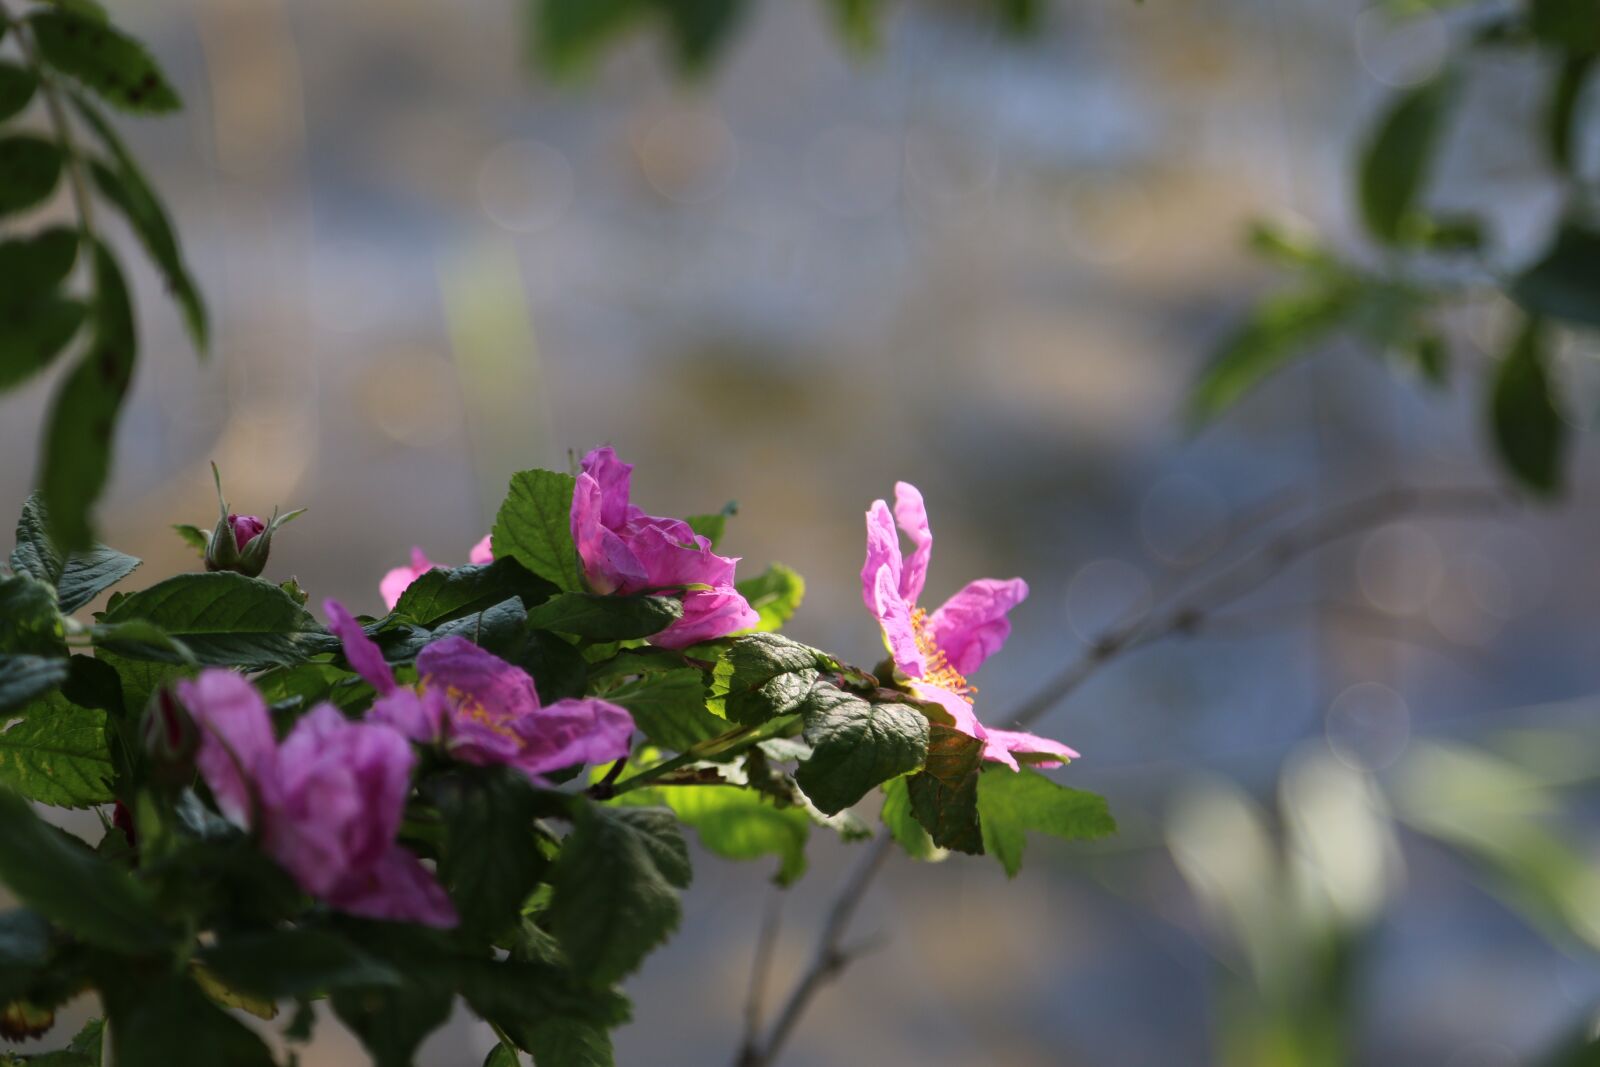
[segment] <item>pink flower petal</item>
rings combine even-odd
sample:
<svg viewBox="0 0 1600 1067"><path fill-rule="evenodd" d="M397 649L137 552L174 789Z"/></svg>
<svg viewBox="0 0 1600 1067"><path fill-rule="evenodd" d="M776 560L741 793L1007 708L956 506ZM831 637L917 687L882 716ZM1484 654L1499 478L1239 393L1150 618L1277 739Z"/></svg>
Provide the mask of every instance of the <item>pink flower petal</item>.
<svg viewBox="0 0 1600 1067"><path fill-rule="evenodd" d="M220 668L205 669L193 680L178 681L177 695L193 717L201 734L195 762L224 816L241 828L251 828L260 805L275 801L273 776L277 745L265 700L244 677Z"/></svg>
<svg viewBox="0 0 1600 1067"><path fill-rule="evenodd" d="M894 512L897 524L913 544L913 552L905 562L900 584L900 594L908 604L916 604L923 591L932 548L932 535L922 495L916 487L906 482L897 482L895 487L896 497Z"/></svg>
<svg viewBox="0 0 1600 1067"><path fill-rule="evenodd" d="M893 568L886 564L877 572L873 598L868 604L880 625L885 644L896 668L909 678L921 678L926 670L926 662L917 640L910 607L901 597Z"/></svg>
<svg viewBox="0 0 1600 1067"><path fill-rule="evenodd" d="M494 558L492 550L492 540L491 535L486 535L473 546L469 553L469 564L486 564L492 562Z"/></svg>
<svg viewBox="0 0 1600 1067"><path fill-rule="evenodd" d="M451 900L432 872L413 854L399 845L394 845L371 866L352 872L329 891L326 898L329 904L348 913L372 919L415 923L436 928L451 928L459 924L459 916Z"/></svg>
<svg viewBox="0 0 1600 1067"><path fill-rule="evenodd" d="M537 714L520 719L514 726L525 743L524 754L513 764L534 777L578 764L610 762L628 755L635 723L627 710L603 700L587 698L557 701Z"/></svg>
<svg viewBox="0 0 1600 1067"><path fill-rule="evenodd" d="M608 445L593 450L582 459L581 470L595 482L600 491L599 523L614 530L629 520L629 502L632 465L620 461L614 449Z"/></svg>
<svg viewBox="0 0 1600 1067"><path fill-rule="evenodd" d="M605 507L604 490L593 476L583 472L576 480L570 522L573 538L590 587L599 593L612 593L633 585L641 585L648 579L644 568L622 537L602 521Z"/></svg>
<svg viewBox="0 0 1600 1067"><path fill-rule="evenodd" d="M968 584L928 618L928 633L936 647L945 653L952 667L965 677L973 674L987 658L1003 646L1012 628L1006 615L1028 595L1028 585L1022 580L978 579Z"/></svg>
<svg viewBox="0 0 1600 1067"><path fill-rule="evenodd" d="M387 695L396 688L395 675L385 660L379 647L366 635L361 626L339 602L328 598L323 604L330 631L341 640L345 656L353 670L375 688L379 694Z"/></svg>
<svg viewBox="0 0 1600 1067"><path fill-rule="evenodd" d="M410 565L394 568L387 572L380 582L379 590L387 609L393 610L403 592L418 578L436 566L423 552L419 547L413 547Z"/></svg>
<svg viewBox="0 0 1600 1067"><path fill-rule="evenodd" d="M533 680L526 671L501 659L461 636L447 636L426 646L417 657L417 670L425 691L446 691L458 710L472 711L473 706L492 712L496 718L515 718L537 712L540 705Z"/></svg>
<svg viewBox="0 0 1600 1067"><path fill-rule="evenodd" d="M869 611L878 616L878 589L880 572L887 568L897 599L906 602L900 591L902 584L902 558L897 530L886 503L878 499L866 513L867 544L865 561L861 573L863 599Z"/></svg>
<svg viewBox="0 0 1600 1067"><path fill-rule="evenodd" d="M1077 751L1059 742L1024 732L1000 730L990 728L988 732L984 755L985 759L1004 763L1016 770L1018 764L1012 754L1030 754L1047 756L1052 758L1027 761L1034 765L1044 768L1061 766L1080 756Z"/></svg>
<svg viewBox="0 0 1600 1067"><path fill-rule="evenodd" d="M680 649L755 627L760 622L760 616L738 592L726 587L720 590L692 591L683 597L684 614L665 630L650 639L650 643L662 648Z"/></svg>
<svg viewBox="0 0 1600 1067"><path fill-rule="evenodd" d="M959 695L939 686L913 680L910 685L912 691L918 698L938 704L953 717L955 729L979 740L986 740L991 732L977 719L972 703Z"/></svg>

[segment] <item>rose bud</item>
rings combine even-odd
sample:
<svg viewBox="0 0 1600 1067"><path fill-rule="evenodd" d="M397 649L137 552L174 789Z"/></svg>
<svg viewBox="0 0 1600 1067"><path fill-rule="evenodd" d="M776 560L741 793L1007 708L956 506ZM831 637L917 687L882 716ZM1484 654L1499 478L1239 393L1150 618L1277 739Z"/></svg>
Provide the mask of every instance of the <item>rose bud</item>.
<svg viewBox="0 0 1600 1067"><path fill-rule="evenodd" d="M194 756L199 744L198 729L191 715L169 688L161 688L152 695L141 723L141 742L157 778L175 784L187 781L193 774Z"/></svg>
<svg viewBox="0 0 1600 1067"><path fill-rule="evenodd" d="M281 515L275 510L269 521L253 515L239 515L230 512L220 486L220 474L213 463L219 506L219 520L207 540L204 558L207 571L233 571L251 577L258 577L265 568L269 556L272 536L276 529L304 512L303 508Z"/></svg>

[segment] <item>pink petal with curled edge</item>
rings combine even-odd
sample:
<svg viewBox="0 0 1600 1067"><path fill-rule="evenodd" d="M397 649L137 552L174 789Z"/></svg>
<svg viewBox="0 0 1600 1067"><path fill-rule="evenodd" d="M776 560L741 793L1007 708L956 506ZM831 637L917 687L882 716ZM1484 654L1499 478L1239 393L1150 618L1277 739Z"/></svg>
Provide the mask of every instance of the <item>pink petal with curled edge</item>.
<svg viewBox="0 0 1600 1067"><path fill-rule="evenodd" d="M328 598L322 605L329 620L329 630L340 639L345 656L351 668L381 694L386 695L396 688L395 675L385 660L380 649L365 633L359 623L340 603Z"/></svg>
<svg viewBox="0 0 1600 1067"><path fill-rule="evenodd" d="M984 758L990 760L1004 763L1016 770L1017 763L1012 754L1036 754L1049 756L1054 758L1028 761L1034 765L1045 768L1061 766L1080 756L1077 751L1059 742L1029 733L994 729L987 730Z"/></svg>
<svg viewBox="0 0 1600 1067"><path fill-rule="evenodd" d="M349 873L325 895L330 905L348 913L372 919L413 923L438 928L451 928L459 924L459 914L435 875L413 854L396 843L371 866Z"/></svg>
<svg viewBox="0 0 1600 1067"><path fill-rule="evenodd" d="M865 559L861 573L863 601L868 609L878 616L878 589L880 572L887 568L897 598L904 603L904 597L899 593L902 586L902 558L898 534L887 504L881 500L876 500L866 514L867 547Z"/></svg>
<svg viewBox="0 0 1600 1067"><path fill-rule="evenodd" d="M952 667L965 677L974 673L987 658L1003 646L1012 628L1006 615L1028 595L1028 586L1023 580L978 579L968 584L929 617L927 631L936 647L945 653Z"/></svg>
<svg viewBox="0 0 1600 1067"><path fill-rule="evenodd" d="M886 646L897 669L909 678L921 678L926 670L925 658L918 645L910 607L901 597L893 568L886 564L880 568L876 576L874 596L869 605L880 626Z"/></svg>
<svg viewBox="0 0 1600 1067"><path fill-rule="evenodd" d="M734 590L725 588L721 590L691 591L683 597L684 614L665 630L650 639L650 643L662 648L680 649L752 628L760 622L760 615L749 604L745 597Z"/></svg>
<svg viewBox="0 0 1600 1067"><path fill-rule="evenodd" d="M599 593L611 593L630 586L642 586L646 580L645 569L624 540L602 521L604 510L604 491L597 480L587 472L579 475L575 483L570 522L572 535L590 587Z"/></svg>
<svg viewBox="0 0 1600 1067"><path fill-rule="evenodd" d="M258 807L276 800L274 776L277 746L267 706L258 691L242 676L220 668L208 668L192 680L179 680L176 693L195 721L201 736L195 762L224 816L241 828L251 828Z"/></svg>
<svg viewBox="0 0 1600 1067"><path fill-rule="evenodd" d="M910 685L912 692L921 699L938 704L953 717L955 729L979 740L987 740L989 732L977 718L971 703L959 695L939 686L914 680Z"/></svg>
<svg viewBox="0 0 1600 1067"><path fill-rule="evenodd" d="M413 547L410 565L394 568L387 572L380 582L379 591L387 609L393 610L405 590L418 578L436 566L423 552L419 547Z"/></svg>
<svg viewBox="0 0 1600 1067"><path fill-rule="evenodd" d="M628 755L635 726L631 715L621 707L598 698L559 700L535 715L525 717L512 724L524 743L524 753L514 764L532 777L578 764L611 762Z"/></svg>
<svg viewBox="0 0 1600 1067"><path fill-rule="evenodd" d="M486 564L492 562L494 558L492 550L492 540L491 535L486 535L473 546L469 553L468 561L472 564Z"/></svg>
<svg viewBox="0 0 1600 1067"><path fill-rule="evenodd" d="M608 445L593 450L582 459L581 470L593 479L600 491L599 523L607 528L618 529L630 518L629 502L632 465L620 461L614 449Z"/></svg>
<svg viewBox="0 0 1600 1067"><path fill-rule="evenodd" d="M896 498L894 513L898 526L913 543L913 552L905 562L900 584L901 595L908 604L916 604L923 591L931 553L932 535L922 495L916 487L907 482L897 482L895 488Z"/></svg>

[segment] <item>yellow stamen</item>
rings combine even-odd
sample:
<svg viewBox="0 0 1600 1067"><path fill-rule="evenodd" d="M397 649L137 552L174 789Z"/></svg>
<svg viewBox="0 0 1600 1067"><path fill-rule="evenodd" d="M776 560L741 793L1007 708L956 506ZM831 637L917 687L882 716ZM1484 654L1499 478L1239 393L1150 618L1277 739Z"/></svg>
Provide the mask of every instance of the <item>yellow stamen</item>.
<svg viewBox="0 0 1600 1067"><path fill-rule="evenodd" d="M937 646L927 628L927 614L924 608L912 608L911 619L915 642L924 659L923 681L954 693L971 703L978 689L969 683L966 678L950 665L947 654Z"/></svg>

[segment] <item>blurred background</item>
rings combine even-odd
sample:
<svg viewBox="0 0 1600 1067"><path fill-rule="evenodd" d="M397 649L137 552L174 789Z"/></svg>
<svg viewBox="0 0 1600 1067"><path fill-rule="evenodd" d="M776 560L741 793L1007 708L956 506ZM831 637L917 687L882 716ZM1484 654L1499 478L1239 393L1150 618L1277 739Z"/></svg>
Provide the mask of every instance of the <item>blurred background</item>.
<svg viewBox="0 0 1600 1067"><path fill-rule="evenodd" d="M1495 486L1474 379L1428 393L1356 345L1338 345L1276 378L1203 433L1185 430L1181 404L1205 354L1274 277L1242 248L1248 218L1301 216L1348 234L1350 146L1383 94L1432 74L1449 43L1444 15L1395 21L1355 0L1083 0L1051 7L1036 37L1019 43L960 3L906 3L892 9L876 52L853 55L815 4L755 3L723 63L686 82L648 34L606 54L585 79L554 81L528 63L523 15L508 0L149 0L116 13L159 56L187 103L181 117L124 129L167 199L217 320L214 354L200 369L152 272L137 277L146 353L123 422L102 536L146 561L130 589L195 563L169 523L212 521L211 459L238 510L311 509L276 539L268 575L376 612L378 578L417 547L452 564L487 530L510 473L609 442L636 465L635 499L653 513L691 514L738 502L724 547L758 569L779 560L809 580L792 635L872 664L879 640L858 599L864 509L904 478L925 491L938 543L928 589L935 602L976 575L1024 576L1033 587L1009 645L976 679L991 723L1111 627L1156 606L1173 575L1229 549L1241 513L1308 514L1390 485ZM1521 1064L1584 1025L1600 997L1600 809L1581 787L1598 772L1593 479L1583 455L1562 504L1465 518L1403 513L1295 562L1218 623L1111 663L1037 726L1085 753L1059 780L1106 794L1123 830L1096 848L1036 841L1016 882L987 860L892 865L864 906L857 932L886 942L820 996L785 1064ZM630 982L636 1021L617 1036L619 1063L696 1065L731 1061L771 869L700 857L681 933ZM1539 245L1559 200L1530 157L1537 70L1489 62L1452 145L1450 195L1492 205L1504 256ZM776 987L798 972L852 847L815 835L810 875L785 895ZM31 458L51 383L44 379L0 403L0 453ZM426 1046L431 1065L478 1064L494 1039L463 1016ZM1562 340L1579 425L1600 414L1592 339ZM1503 310L1489 301L1454 323L1467 365L1493 348ZM303 1064L364 1062L330 1017ZM0 468L0 515L18 510L32 460Z"/></svg>

